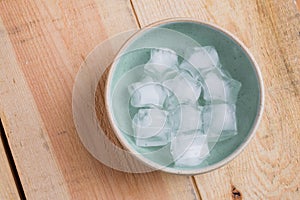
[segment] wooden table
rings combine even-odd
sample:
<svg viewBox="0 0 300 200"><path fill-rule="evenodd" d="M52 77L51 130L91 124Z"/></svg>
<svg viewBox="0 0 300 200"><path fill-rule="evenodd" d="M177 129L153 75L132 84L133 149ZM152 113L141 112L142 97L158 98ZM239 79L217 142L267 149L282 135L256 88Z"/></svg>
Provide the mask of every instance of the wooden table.
<svg viewBox="0 0 300 200"><path fill-rule="evenodd" d="M110 1L100 0L67 0L63 1L49 0L42 1L1 0L0 7L0 117L4 128L1 132L0 153L0 199L16 199L20 198L35 199L204 199L300 199L300 39L300 14L295 0L246 0L242 1L228 0L221 1L205 0L188 0L184 1L168 0L153 1L149 0L114 0ZM262 121L255 137L247 148L233 161L221 168L209 173L192 177L172 175L160 172L154 172L146 174L127 174L110 169L93 158L81 144L73 123L71 102L74 79L81 63L96 45L113 35L134 28L140 28L158 20L173 17L191 17L216 24L230 31L241 39L253 54L260 66L264 79L266 91L265 110Z"/></svg>

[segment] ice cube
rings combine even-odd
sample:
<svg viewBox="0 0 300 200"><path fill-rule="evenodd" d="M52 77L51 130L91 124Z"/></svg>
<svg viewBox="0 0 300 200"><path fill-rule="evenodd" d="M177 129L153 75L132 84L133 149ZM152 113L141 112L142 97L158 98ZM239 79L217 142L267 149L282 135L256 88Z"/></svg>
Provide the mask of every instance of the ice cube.
<svg viewBox="0 0 300 200"><path fill-rule="evenodd" d="M149 61L145 64L144 69L145 73L153 78L157 81L161 81L169 79L175 77L178 70L178 58L176 52L170 49L164 48L160 48L162 49L152 49L151 52L151 57Z"/></svg>
<svg viewBox="0 0 300 200"><path fill-rule="evenodd" d="M241 83L240 82L226 76L225 75L220 69L215 68L215 69L208 71L204 76L204 100L208 101L209 102L217 102L236 103L239 91L241 87Z"/></svg>
<svg viewBox="0 0 300 200"><path fill-rule="evenodd" d="M150 83L154 83L153 78L149 76L143 76L140 80L139 82L135 82L129 85L128 87L128 91L131 96L135 91L138 88L142 86Z"/></svg>
<svg viewBox="0 0 300 200"><path fill-rule="evenodd" d="M202 47L194 47L186 50L185 56L189 62L190 63L195 67L198 69L210 68L218 66L219 62L219 59L218 54L216 50L213 46L206 46Z"/></svg>
<svg viewBox="0 0 300 200"><path fill-rule="evenodd" d="M186 104L188 105L182 104L178 106L176 112L174 112L174 114L170 116L170 122L172 123L172 127L178 132L187 132L197 130L202 130L202 107L201 107L194 105Z"/></svg>
<svg viewBox="0 0 300 200"><path fill-rule="evenodd" d="M155 107L163 108L164 103L168 95L167 91L164 88L160 83L154 82L147 82L145 83L141 82L137 82L128 86L128 90L130 94L131 98L130 102L132 106L137 107Z"/></svg>
<svg viewBox="0 0 300 200"><path fill-rule="evenodd" d="M168 90L165 86L165 88L168 92L167 91L168 95L168 96L165 101L164 105L164 109L172 113L174 113L178 107L179 103L179 102L176 96L170 91L168 91Z"/></svg>
<svg viewBox="0 0 300 200"><path fill-rule="evenodd" d="M239 132L237 132L236 111L236 106L233 104L214 104L210 105L204 106L202 114L203 114L203 129L205 134L207 134L209 142L213 142L222 141L230 138L234 136Z"/></svg>
<svg viewBox="0 0 300 200"><path fill-rule="evenodd" d="M169 142L171 130L171 126L168 122L168 112L163 110L158 109L154 108L156 109L140 109L136 115L134 116L132 125L133 127L136 144L138 146L144 147L155 146L160 146L165 145Z"/></svg>
<svg viewBox="0 0 300 200"><path fill-rule="evenodd" d="M163 85L170 91L175 95L179 102L180 103L195 103L198 99L200 95L201 91L201 86L200 82L197 82L192 79L189 74L185 72L181 72L173 79L167 80L163 82Z"/></svg>
<svg viewBox="0 0 300 200"><path fill-rule="evenodd" d="M179 64L179 69L183 71L185 71L190 74L190 75L193 79L197 81L201 81L202 80L201 78L202 76L199 70L198 72L198 69L197 69L191 64L187 61L185 60L184 59L180 65Z"/></svg>
<svg viewBox="0 0 300 200"><path fill-rule="evenodd" d="M207 141L207 136L205 135L200 131L191 131L193 132L184 133L180 133L175 136L171 141L171 145L170 150L172 156L175 164L175 166L184 167L188 166L189 167L195 166L201 164L209 155L209 149Z"/></svg>
<svg viewBox="0 0 300 200"><path fill-rule="evenodd" d="M203 70L205 70L219 66L219 59L218 54L216 50L213 46L206 46L204 47L198 47L188 48L185 53L185 59L178 68L188 71L194 78L197 78Z"/></svg>
<svg viewBox="0 0 300 200"><path fill-rule="evenodd" d="M151 57L150 61L153 63L154 63L164 64L170 67L177 67L178 63L178 60L176 52L170 49L166 48L159 48L154 49L151 49Z"/></svg>

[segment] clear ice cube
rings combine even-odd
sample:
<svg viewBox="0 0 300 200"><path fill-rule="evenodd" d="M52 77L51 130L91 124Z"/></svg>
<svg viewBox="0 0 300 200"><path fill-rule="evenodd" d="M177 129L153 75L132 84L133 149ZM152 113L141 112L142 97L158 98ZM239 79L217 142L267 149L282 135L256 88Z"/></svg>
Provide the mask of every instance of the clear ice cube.
<svg viewBox="0 0 300 200"><path fill-rule="evenodd" d="M179 105L173 115L170 116L170 123L172 123L172 127L178 132L187 132L197 130L202 130L202 108L198 106L194 105L186 104L181 104L180 107Z"/></svg>
<svg viewBox="0 0 300 200"><path fill-rule="evenodd" d="M136 115L134 116L132 125L133 127L136 144L138 146L145 147L156 146L160 146L165 145L169 142L170 138L171 128L170 124L168 122L168 112L163 110L157 109L140 109Z"/></svg>
<svg viewBox="0 0 300 200"><path fill-rule="evenodd" d="M175 95L179 102L180 103L195 103L198 99L200 95L201 91L201 86L200 82L197 82L192 79L189 74L185 72L180 72L174 79L170 79L163 82L163 85L170 91Z"/></svg>
<svg viewBox="0 0 300 200"><path fill-rule="evenodd" d="M176 96L170 91L168 91L168 90L165 86L165 88L168 92L168 96L165 101L164 105L164 109L170 112L170 113L174 113L178 107L179 103L179 102Z"/></svg>
<svg viewBox="0 0 300 200"><path fill-rule="evenodd" d="M209 71L205 73L204 78L204 100L210 102L217 102L236 103L238 96L239 91L241 87L241 83L240 82L226 76L221 70L221 69L216 68L214 69Z"/></svg>
<svg viewBox="0 0 300 200"><path fill-rule="evenodd" d="M151 57L150 61L153 63L165 64L166 65L170 67L177 67L178 63L178 60L176 52L170 49L166 48L158 48L160 49L154 48L156 49L151 49Z"/></svg>
<svg viewBox="0 0 300 200"><path fill-rule="evenodd" d="M206 70L219 66L219 59L218 54L215 48L211 46L206 46L204 47L198 47L188 48L185 53L185 58L184 60L179 67L180 69L188 71L192 76L193 78L197 79L200 75L200 73L204 70Z"/></svg>
<svg viewBox="0 0 300 200"><path fill-rule="evenodd" d="M153 78L149 76L143 76L143 77L139 82L135 82L129 85L128 87L128 91L131 96L139 87L140 87L147 84L156 83L153 80Z"/></svg>
<svg viewBox="0 0 300 200"><path fill-rule="evenodd" d="M234 136L239 132L237 132L236 111L236 106L233 104L214 104L210 105L204 106L202 114L203 124L203 129L205 134L207 134L209 142L213 142L222 141L230 138Z"/></svg>
<svg viewBox="0 0 300 200"><path fill-rule="evenodd" d="M183 133L177 133L175 137L171 140L171 144L170 151L174 161L175 166L184 167L190 167L198 165L202 163L209 155L209 149L207 141L207 136L205 135L200 131L191 131L193 132Z"/></svg>
<svg viewBox="0 0 300 200"><path fill-rule="evenodd" d="M189 62L190 63L196 68L199 69L210 68L218 66L219 62L219 59L218 54L216 50L213 46L206 46L202 47L195 47L188 49L187 50L185 56Z"/></svg>
<svg viewBox="0 0 300 200"><path fill-rule="evenodd" d="M160 83L154 82L147 82L145 83L141 82L137 82L128 86L128 90L131 98L130 102L132 106L137 107L156 107L154 106L161 108L164 106L164 103L168 95L167 91L164 88Z"/></svg>
<svg viewBox="0 0 300 200"><path fill-rule="evenodd" d="M151 49L151 57L149 61L145 64L144 69L145 73L150 76L157 81L161 81L175 77L177 73L178 69L178 58L176 52L170 49L164 48L160 48L162 49Z"/></svg>
<svg viewBox="0 0 300 200"><path fill-rule="evenodd" d="M183 60L181 64L180 63L179 68L180 70L188 72L193 79L198 81L201 80L202 75L200 73L200 71L199 71L188 62L185 60Z"/></svg>

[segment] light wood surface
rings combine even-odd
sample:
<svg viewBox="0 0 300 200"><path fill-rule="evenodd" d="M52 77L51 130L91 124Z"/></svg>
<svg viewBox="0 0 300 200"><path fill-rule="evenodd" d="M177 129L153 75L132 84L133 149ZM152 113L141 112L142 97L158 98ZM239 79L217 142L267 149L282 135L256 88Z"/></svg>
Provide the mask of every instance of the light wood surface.
<svg viewBox="0 0 300 200"><path fill-rule="evenodd" d="M294 1L254 0L237 1L231 0L219 1L189 0L185 1L167 0L154 1L150 0L115 0L111 1L99 0L77 1L73 0L59 1L53 0L41 1L1 0L0 8L0 114L19 175L27 199L201 199L235 199L300 199L300 146L300 93L300 14ZM155 21L174 17L190 17L214 23L230 31L241 39L253 54L260 66L264 78L266 90L266 105L262 122L255 137L241 155L227 165L210 173L193 177L178 176L157 172L145 174L127 174L110 169L97 161L85 150L76 133L72 117L71 98L74 79L81 64L91 50L103 40L123 31L144 26ZM10 200L10 194L17 194L11 186L7 186L0 175L0 196ZM0 170L8 170L7 162L0 161ZM11 182L12 175L8 175L8 181ZM99 88L97 92L101 93L103 89Z"/></svg>
<svg viewBox="0 0 300 200"><path fill-rule="evenodd" d="M10 30L5 28L2 21L0 21L0 28L1 32L0 43L0 63L1 85L0 89L1 97L1 117L8 140L23 187L28 198L35 198L39 199L46 195L50 198L63 198L67 197L67 192L66 185L56 162L50 140L28 84L20 67L17 56L14 50L9 34L16 34ZM30 62L24 59L23 63L26 65Z"/></svg>
<svg viewBox="0 0 300 200"><path fill-rule="evenodd" d="M19 173L26 197L30 199L141 199L161 199L196 199L193 183L189 177L178 177L158 172L146 174L126 174L108 168L97 161L85 150L76 133L72 118L71 97L74 78L82 62L90 51L103 40L114 34L133 28L137 28L136 20L129 1L25 1L7 1L0 1L1 33L1 116Z"/></svg>

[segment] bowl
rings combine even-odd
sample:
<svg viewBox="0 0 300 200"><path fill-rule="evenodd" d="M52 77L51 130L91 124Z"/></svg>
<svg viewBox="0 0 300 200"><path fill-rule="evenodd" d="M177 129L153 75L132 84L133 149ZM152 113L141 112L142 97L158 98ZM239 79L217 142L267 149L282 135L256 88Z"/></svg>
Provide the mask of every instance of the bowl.
<svg viewBox="0 0 300 200"><path fill-rule="evenodd" d="M172 19L170 20L165 20L154 23L142 29L135 34L123 45L111 66L107 80L105 97L107 110L110 122L118 139L125 148L134 154L139 160L155 169L171 173L178 174L191 175L204 173L219 168L233 159L245 148L254 135L260 121L262 115L264 102L264 93L262 76L258 65L249 51L243 43L233 35L227 31L217 26L212 24L191 19ZM210 155L201 164L191 167L175 166L169 152L170 144L163 147L152 147L146 148L137 146L133 137L132 120L133 115L137 112L135 108L130 105L130 97L127 89L128 85L138 81L141 77L143 73L143 65L149 60L151 48L169 48L175 51L179 56L183 54L183 50L188 47L194 46L199 44L205 46L214 46L218 53L221 64L230 74L233 78L242 84L236 104L236 113L238 134L230 139L217 142L211 150Z"/></svg>

